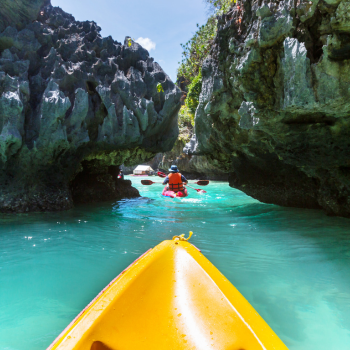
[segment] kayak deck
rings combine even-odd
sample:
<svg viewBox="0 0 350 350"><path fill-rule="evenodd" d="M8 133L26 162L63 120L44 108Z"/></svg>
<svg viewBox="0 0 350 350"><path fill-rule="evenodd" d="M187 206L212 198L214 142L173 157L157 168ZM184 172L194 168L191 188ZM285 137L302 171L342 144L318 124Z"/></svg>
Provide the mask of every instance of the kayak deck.
<svg viewBox="0 0 350 350"><path fill-rule="evenodd" d="M107 287L90 305L61 335L49 349L102 350L171 350L184 349L199 350L214 349L227 350L288 349L248 302L228 280L192 245L185 241L164 241L139 259Z"/></svg>
<svg viewBox="0 0 350 350"><path fill-rule="evenodd" d="M184 192L178 191L180 192L175 192L167 189L167 185L163 190L162 195L166 197L177 198L183 197L187 197L188 195L187 189L184 190Z"/></svg>

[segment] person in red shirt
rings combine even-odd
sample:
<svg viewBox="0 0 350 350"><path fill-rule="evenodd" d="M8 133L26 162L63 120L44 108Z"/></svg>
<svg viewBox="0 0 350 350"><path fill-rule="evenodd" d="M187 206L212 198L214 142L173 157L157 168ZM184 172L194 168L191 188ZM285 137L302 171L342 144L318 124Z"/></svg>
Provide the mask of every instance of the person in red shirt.
<svg viewBox="0 0 350 350"><path fill-rule="evenodd" d="M124 180L124 175L122 170L121 169L118 175L118 179Z"/></svg>

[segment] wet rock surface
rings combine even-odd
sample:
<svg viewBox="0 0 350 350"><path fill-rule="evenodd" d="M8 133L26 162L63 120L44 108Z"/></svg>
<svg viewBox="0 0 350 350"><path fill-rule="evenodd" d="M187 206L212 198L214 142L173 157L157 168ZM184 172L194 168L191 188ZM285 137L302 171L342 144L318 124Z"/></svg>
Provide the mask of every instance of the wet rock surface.
<svg viewBox="0 0 350 350"><path fill-rule="evenodd" d="M20 0L15 2L5 0L0 10L0 212L20 212L44 210L62 210L72 207L74 198L79 202L119 198L123 192L137 192L128 189L130 184L117 182L110 172L121 164L136 163L151 159L157 152L170 151L178 136L177 115L180 105L181 93L158 64L150 57L147 51L127 37L122 45L110 37L102 38L99 27L93 22L79 22L59 8L51 6L49 1L32 1ZM75 180L80 173L86 174L86 167L94 170L95 181L82 181L77 188ZM109 192L109 197L102 193Z"/></svg>
<svg viewBox="0 0 350 350"><path fill-rule="evenodd" d="M197 152L217 161L230 173L229 184L262 201L287 206L310 208L322 208L330 215L350 216L350 60L350 2L337 0L285 1L241 1L228 13L219 18L218 33L210 56L203 65L203 86L196 118Z"/></svg>

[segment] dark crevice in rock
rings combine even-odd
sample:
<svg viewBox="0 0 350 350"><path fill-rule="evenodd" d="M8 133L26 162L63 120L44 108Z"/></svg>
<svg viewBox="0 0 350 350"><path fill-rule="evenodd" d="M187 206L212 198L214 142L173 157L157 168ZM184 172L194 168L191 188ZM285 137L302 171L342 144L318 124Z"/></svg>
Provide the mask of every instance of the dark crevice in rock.
<svg viewBox="0 0 350 350"><path fill-rule="evenodd" d="M305 46L308 52L307 56L310 60L311 64L319 62L320 59L323 53L323 52L322 48L323 44L320 37L321 37L320 33L318 29L319 25L322 20L322 16L320 12L321 11L316 10L315 14L312 18L312 23L313 24L309 25L306 24L308 29L308 33L306 35L307 39L305 42Z"/></svg>
<svg viewBox="0 0 350 350"><path fill-rule="evenodd" d="M332 49L330 54L330 58L336 61L341 61L345 60L350 59L350 44L347 44L342 47L338 49Z"/></svg>
<svg viewBox="0 0 350 350"><path fill-rule="evenodd" d="M337 61L341 61L345 60L350 59L350 34L346 33L338 33L338 38L340 42L339 48L332 48L330 51L329 56L332 60Z"/></svg>
<svg viewBox="0 0 350 350"><path fill-rule="evenodd" d="M102 167L97 163L93 161L83 161L82 166L83 170L79 173L71 183L70 187L72 192L72 196L74 204L87 203L91 203L115 200L125 198L134 198L140 196L138 191L130 185L132 181L116 179L119 171L119 166L110 166Z"/></svg>
<svg viewBox="0 0 350 350"><path fill-rule="evenodd" d="M230 172L229 179L230 185L261 201L268 203L291 207L299 207L301 206L312 209L320 209L321 207L317 201L318 185L316 180L308 177L303 173L292 166L281 165L277 157L271 155L259 154L259 161L252 164L252 159L243 155L234 159L233 164L236 172Z"/></svg>
<svg viewBox="0 0 350 350"><path fill-rule="evenodd" d="M307 51L307 56L310 60L310 63L317 63L321 59L323 52L322 48L324 44L321 39L322 33L318 30L323 17L320 11L317 10L312 18L304 22L298 21L297 28L294 33L294 37L298 39L299 42L303 42Z"/></svg>
<svg viewBox="0 0 350 350"><path fill-rule="evenodd" d="M103 124L104 119L108 116L108 112L100 97L97 93L95 93L89 96L89 104L91 107L91 109L86 119L87 126L89 134L89 137L91 141L97 141L99 126Z"/></svg>
<svg viewBox="0 0 350 350"><path fill-rule="evenodd" d="M92 95L97 93L96 88L98 85L98 83L89 81L86 82L86 87L89 94Z"/></svg>
<svg viewBox="0 0 350 350"><path fill-rule="evenodd" d="M286 119L285 118L284 123L288 125L293 125L312 124L323 124L326 126L331 126L335 125L337 119L334 117L324 115L320 113L314 113L316 114L312 114L298 115L294 117L290 117L290 119Z"/></svg>

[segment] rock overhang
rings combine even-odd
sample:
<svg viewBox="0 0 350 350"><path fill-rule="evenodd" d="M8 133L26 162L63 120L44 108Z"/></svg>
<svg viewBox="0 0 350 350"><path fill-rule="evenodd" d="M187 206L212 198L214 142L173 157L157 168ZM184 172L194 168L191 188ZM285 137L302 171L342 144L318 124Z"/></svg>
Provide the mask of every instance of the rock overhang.
<svg viewBox="0 0 350 350"><path fill-rule="evenodd" d="M177 115L180 105L181 92L144 48L129 37L121 44L110 37L102 38L97 23L75 21L74 17L46 1L42 8L37 4L35 18L32 13L23 16L21 25L15 25L15 19L6 16L0 11L2 22L9 18L10 24L0 34L0 176L1 182L0 211L21 211L66 209L72 205L72 191L70 187L78 173L82 171L82 162L90 162L88 168L108 173L108 168L131 162L141 162L152 157L155 153L170 150L178 136ZM159 84L163 87L159 93L157 88ZM26 3L22 0L19 6ZM104 160L102 167L101 156Z"/></svg>
<svg viewBox="0 0 350 350"><path fill-rule="evenodd" d="M296 207L323 208L330 215L350 216L350 165L347 156L350 150L349 138L350 132L349 48L350 44L349 18L346 11L349 7L349 1L306 1L295 3L287 1L244 2L219 18L218 31L211 54L202 68L203 87L196 115L197 154L207 154L229 172L231 185L264 202Z"/></svg>

